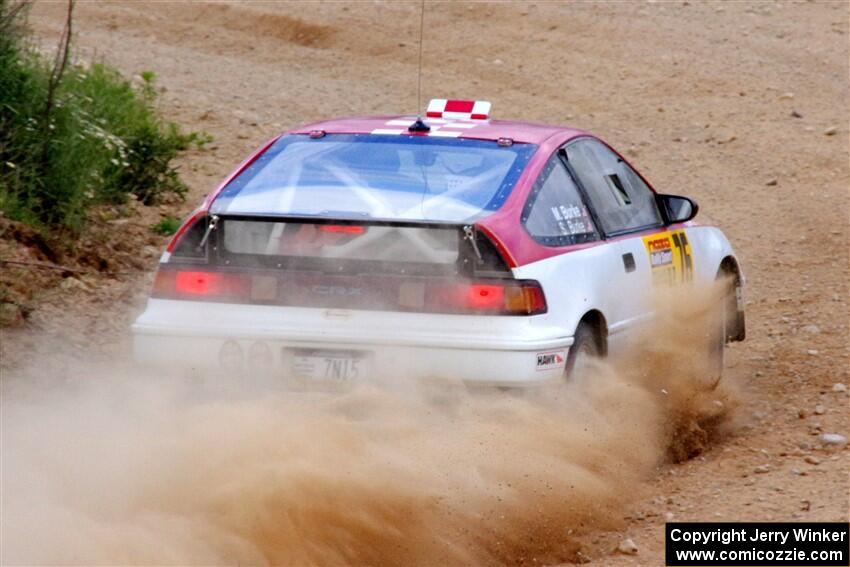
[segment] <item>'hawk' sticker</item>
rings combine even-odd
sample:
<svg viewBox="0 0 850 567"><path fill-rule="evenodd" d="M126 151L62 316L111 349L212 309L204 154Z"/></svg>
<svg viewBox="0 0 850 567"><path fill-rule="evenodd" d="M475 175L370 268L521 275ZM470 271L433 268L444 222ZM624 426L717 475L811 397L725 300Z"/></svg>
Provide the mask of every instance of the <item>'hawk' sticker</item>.
<svg viewBox="0 0 850 567"><path fill-rule="evenodd" d="M547 370L551 369L562 368L565 366L566 358L564 351L553 351L555 352L537 353L536 358L536 370Z"/></svg>

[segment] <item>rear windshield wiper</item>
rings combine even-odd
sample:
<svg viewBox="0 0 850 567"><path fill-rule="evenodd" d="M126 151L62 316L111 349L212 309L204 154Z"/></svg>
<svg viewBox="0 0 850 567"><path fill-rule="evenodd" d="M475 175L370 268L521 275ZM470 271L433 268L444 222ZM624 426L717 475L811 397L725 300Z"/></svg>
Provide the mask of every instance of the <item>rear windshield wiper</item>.
<svg viewBox="0 0 850 567"><path fill-rule="evenodd" d="M212 215L208 224L205 232L197 248L200 249L204 248L207 241L211 232L217 228L219 220L219 215Z"/></svg>
<svg viewBox="0 0 850 567"><path fill-rule="evenodd" d="M463 228L464 234L464 238L470 241L470 242L479 261L483 260L482 256L477 244L475 231L473 225L465 225Z"/></svg>

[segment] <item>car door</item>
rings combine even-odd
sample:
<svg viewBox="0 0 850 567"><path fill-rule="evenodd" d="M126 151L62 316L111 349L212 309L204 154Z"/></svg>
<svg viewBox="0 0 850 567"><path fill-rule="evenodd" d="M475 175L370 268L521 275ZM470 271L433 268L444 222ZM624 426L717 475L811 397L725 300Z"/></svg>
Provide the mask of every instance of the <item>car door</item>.
<svg viewBox="0 0 850 567"><path fill-rule="evenodd" d="M544 261L549 268L545 276L550 286L546 291L553 313L565 313L566 319L561 322L572 331L585 312L594 308L602 313L608 326L619 327L630 315L633 308L629 299L615 292L627 285L630 275L623 270L619 243L602 243L598 246L591 246L566 254L558 255ZM521 219L526 231L539 244L558 248L593 243L601 240L601 234L587 200L567 166L564 153L560 150L551 156L532 188Z"/></svg>
<svg viewBox="0 0 850 567"><path fill-rule="evenodd" d="M689 249L684 231L670 233L663 230L664 224L653 193L639 175L614 152L599 140L585 136L565 146L568 166L586 195L591 206L599 229L615 248L620 261L619 276L609 290L621 299L620 309L623 316L621 320L609 326L609 337L615 340L617 335L650 317L652 309L651 288L665 278L671 279L683 273L685 258L690 261ZM681 245L682 254L674 255L676 245Z"/></svg>

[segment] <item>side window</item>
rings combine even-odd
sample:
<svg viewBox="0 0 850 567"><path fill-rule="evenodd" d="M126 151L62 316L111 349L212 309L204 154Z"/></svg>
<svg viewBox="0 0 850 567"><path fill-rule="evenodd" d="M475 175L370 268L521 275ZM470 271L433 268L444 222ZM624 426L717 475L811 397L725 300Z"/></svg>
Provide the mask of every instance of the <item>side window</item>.
<svg viewBox="0 0 850 567"><path fill-rule="evenodd" d="M598 239L598 234L589 212L582 200L578 188L558 156L554 154L549 160L535 183L523 212L522 221L531 236L544 245L559 246L588 242Z"/></svg>
<svg viewBox="0 0 850 567"><path fill-rule="evenodd" d="M607 234L661 225L662 220L657 207L653 193L636 173L612 151L599 141L591 139L583 139L567 146L566 150L569 162L587 192L602 228Z"/></svg>

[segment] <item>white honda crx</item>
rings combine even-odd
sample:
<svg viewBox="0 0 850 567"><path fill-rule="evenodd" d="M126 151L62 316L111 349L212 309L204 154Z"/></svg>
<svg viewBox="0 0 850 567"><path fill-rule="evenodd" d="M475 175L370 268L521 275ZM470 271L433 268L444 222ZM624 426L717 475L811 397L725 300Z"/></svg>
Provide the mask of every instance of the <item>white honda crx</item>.
<svg viewBox="0 0 850 567"><path fill-rule="evenodd" d="M689 198L658 194L624 158L594 134L569 128L489 119L489 102L434 100L425 117L375 117L339 119L310 124L274 138L242 163L181 227L163 255L147 307L133 326L135 355L140 362L201 369L262 371L291 386L366 380L371 377L444 378L489 385L522 386L564 379L581 356L605 356L653 313L648 291L661 284L729 279L729 291L717 301L722 320L715 344L721 369L723 344L745 337L741 271L734 251L720 229L692 222L698 206Z"/></svg>

